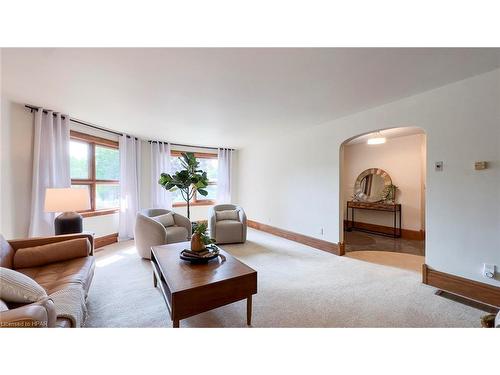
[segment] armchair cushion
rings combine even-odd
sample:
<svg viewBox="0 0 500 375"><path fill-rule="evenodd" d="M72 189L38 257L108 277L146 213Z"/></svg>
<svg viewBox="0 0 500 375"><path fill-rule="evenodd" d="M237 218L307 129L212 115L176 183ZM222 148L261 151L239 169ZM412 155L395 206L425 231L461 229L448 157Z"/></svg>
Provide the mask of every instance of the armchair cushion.
<svg viewBox="0 0 500 375"><path fill-rule="evenodd" d="M216 223L216 242L220 244L227 243L235 243L242 242L243 234L243 224L237 220L223 220Z"/></svg>
<svg viewBox="0 0 500 375"><path fill-rule="evenodd" d="M234 220L239 221L239 215L238 210L223 210L221 211L215 211L216 217L216 221L230 220Z"/></svg>
<svg viewBox="0 0 500 375"><path fill-rule="evenodd" d="M28 303L35 302L47 296L46 291L33 279L17 271L2 267L0 270L0 298L8 302L17 303Z"/></svg>
<svg viewBox="0 0 500 375"><path fill-rule="evenodd" d="M169 212L169 213L153 217L151 218L156 221L157 221L165 227L170 227L175 225L174 217L172 212Z"/></svg>
<svg viewBox="0 0 500 375"><path fill-rule="evenodd" d="M181 226L170 226L166 228L167 235L167 239L168 243L174 243L187 241L189 236L188 232L186 228Z"/></svg>
<svg viewBox="0 0 500 375"><path fill-rule="evenodd" d="M0 312L9 310L9 309L6 303L1 299L0 300Z"/></svg>
<svg viewBox="0 0 500 375"><path fill-rule="evenodd" d="M32 247L22 248L17 250L14 256L14 269L38 267L49 264L88 256L91 251L91 245L87 238L79 238L71 240Z"/></svg>

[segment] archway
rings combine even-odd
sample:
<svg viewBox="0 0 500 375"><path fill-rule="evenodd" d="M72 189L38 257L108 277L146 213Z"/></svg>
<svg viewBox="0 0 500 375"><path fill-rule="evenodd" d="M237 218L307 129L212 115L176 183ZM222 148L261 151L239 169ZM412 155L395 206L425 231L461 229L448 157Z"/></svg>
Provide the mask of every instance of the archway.
<svg viewBox="0 0 500 375"><path fill-rule="evenodd" d="M405 259L396 253L419 256L418 261L423 263L425 254L426 170L426 135L424 130L418 127L407 126L378 129L351 137L343 142L340 147L339 209L339 237L346 254L357 251L366 252L366 256L371 259L376 255L370 251L382 251L381 258ZM397 186L394 203L388 193Z"/></svg>

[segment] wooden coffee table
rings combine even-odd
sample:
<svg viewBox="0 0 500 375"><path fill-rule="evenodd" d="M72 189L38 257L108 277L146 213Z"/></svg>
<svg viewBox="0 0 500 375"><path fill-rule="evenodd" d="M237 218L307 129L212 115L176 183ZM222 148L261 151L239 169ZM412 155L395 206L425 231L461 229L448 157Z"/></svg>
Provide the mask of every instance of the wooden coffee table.
<svg viewBox="0 0 500 375"><path fill-rule="evenodd" d="M227 259L223 262L220 257L205 264L192 264L180 259L179 255L182 250L190 248L190 241L153 247L151 260L153 271L153 282L155 287L159 287L166 303L174 328L178 328L180 320L247 298L247 325L251 325L252 301L252 295L257 293L257 272L221 249L220 253Z"/></svg>

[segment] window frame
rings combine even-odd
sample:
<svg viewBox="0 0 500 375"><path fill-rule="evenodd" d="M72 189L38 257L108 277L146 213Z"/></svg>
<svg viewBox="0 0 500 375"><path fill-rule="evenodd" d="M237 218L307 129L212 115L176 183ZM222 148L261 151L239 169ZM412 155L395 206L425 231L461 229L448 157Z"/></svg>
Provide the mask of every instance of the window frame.
<svg viewBox="0 0 500 375"><path fill-rule="evenodd" d="M113 214L119 212L119 207L114 208L98 209L96 207L96 186L108 184L120 186L120 180L110 180L96 179L96 171L95 148L97 146L107 147L119 150L119 142L75 131L71 130L70 133L70 140L86 143L90 147L88 148L89 156L88 154L89 166L89 179L71 179L71 185L85 185L89 187L90 199L90 210L78 211L83 217L89 217Z"/></svg>
<svg viewBox="0 0 500 375"><path fill-rule="evenodd" d="M208 199L197 199L197 194L195 193L192 200L190 202L190 206L210 206L216 204L216 200ZM198 159L198 158L205 159L218 159L218 154L214 153L193 152L194 156ZM183 151L171 150L171 157L180 157L183 153L189 151ZM177 202L172 204L173 207L186 207L188 203L184 202ZM217 186L217 182L209 182L208 185L213 185Z"/></svg>

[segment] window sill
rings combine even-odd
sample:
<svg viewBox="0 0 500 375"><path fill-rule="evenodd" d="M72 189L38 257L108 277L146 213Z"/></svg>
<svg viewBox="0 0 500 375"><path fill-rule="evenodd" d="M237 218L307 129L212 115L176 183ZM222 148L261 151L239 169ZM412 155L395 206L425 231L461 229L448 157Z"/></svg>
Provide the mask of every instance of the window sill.
<svg viewBox="0 0 500 375"><path fill-rule="evenodd" d="M189 207L196 206L211 206L216 204L215 201L210 201L212 200L208 201L191 202ZM186 207L187 205L187 203L175 203L171 206L176 207Z"/></svg>
<svg viewBox="0 0 500 375"><path fill-rule="evenodd" d="M110 215L118 212L120 210L118 209L107 209L105 210L100 210L84 212L80 212L80 213L84 218L97 216Z"/></svg>

